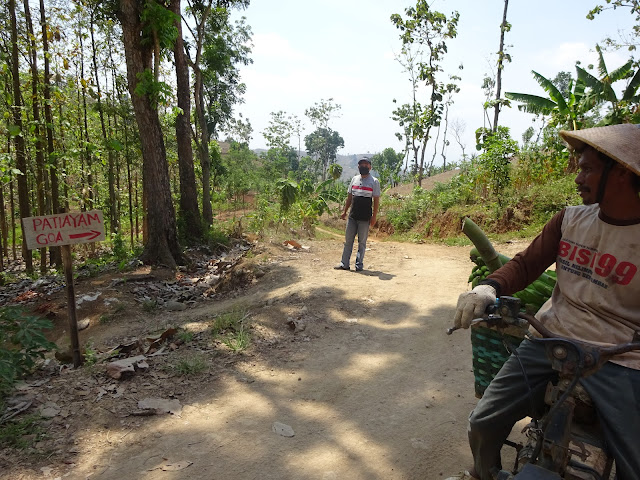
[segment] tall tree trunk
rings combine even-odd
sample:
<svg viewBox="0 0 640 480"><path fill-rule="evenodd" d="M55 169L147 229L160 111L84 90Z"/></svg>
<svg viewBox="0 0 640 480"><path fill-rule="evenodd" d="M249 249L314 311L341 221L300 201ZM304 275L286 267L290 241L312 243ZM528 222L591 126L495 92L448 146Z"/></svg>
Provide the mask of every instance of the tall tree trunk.
<svg viewBox="0 0 640 480"><path fill-rule="evenodd" d="M29 41L29 54L32 80L31 84L32 90L32 98L31 98L35 139L36 159L36 195L39 215L46 215L45 184L45 172L44 149L41 120L40 115L39 77L37 63L37 52L35 42L35 38L29 2L28 0L24 0L23 3L27 30ZM46 248L40 248L40 270L43 275L46 271L47 265Z"/></svg>
<svg viewBox="0 0 640 480"><path fill-rule="evenodd" d="M90 138L88 128L87 99L86 98L87 94L86 81L84 77L84 52L82 36L82 30L78 29L78 35L80 46L80 77L82 101L82 111L84 132L86 172L87 174L86 178L87 184L86 191L83 195L83 210L92 210L94 203L94 190L92 170L92 154L90 150Z"/></svg>
<svg viewBox="0 0 640 480"><path fill-rule="evenodd" d="M447 140L448 125L448 121L449 103L447 102L445 103L444 126L444 130L443 139L442 143L441 156L443 160L443 172L447 171L446 166L446 147L450 144Z"/></svg>
<svg viewBox="0 0 640 480"><path fill-rule="evenodd" d="M50 166L51 198L52 213L59 213L59 184L57 168L57 159L55 156L53 122L53 117L51 105L51 81L49 51L48 34L48 30L44 0L39 0L41 32L43 47L43 57L44 61L43 74L43 88L44 102L45 126L47 145L48 162Z"/></svg>
<svg viewBox="0 0 640 480"><path fill-rule="evenodd" d="M12 257L14 261L17 259L16 244L17 246L16 233L16 224L15 220L16 216L15 214L16 212L14 200L15 196L14 191L14 181L13 176L14 175L10 174L10 180L9 184L10 188L10 216L11 220L12 242Z"/></svg>
<svg viewBox="0 0 640 480"><path fill-rule="evenodd" d="M196 110L196 124L199 129L199 135L193 136L196 143L202 171L202 213L203 221L210 225L213 223L213 217L211 203L211 162L209 152L209 134L205 114L203 84L202 73L200 69L201 60L206 24L212 9L212 1L208 0L206 6L203 6L201 17L196 29L196 49L195 59L193 63L194 77L194 99Z"/></svg>
<svg viewBox="0 0 640 480"><path fill-rule="evenodd" d="M139 188L138 173L136 169L134 176L135 197L135 222L136 240L139 240L140 230L140 222L139 213L141 210L140 206L139 193ZM143 233L143 244L145 243L144 232ZM144 205L142 209L144 212Z"/></svg>
<svg viewBox="0 0 640 480"><path fill-rule="evenodd" d="M127 174L128 196L129 221L130 231L130 243L132 251L134 247L134 233L138 233L134 231L134 223L133 198L135 194L132 183L131 170L131 161L129 151L129 145L127 131L128 129L126 124L124 125L125 145L125 155ZM136 219L136 226L137 224L137 217Z"/></svg>
<svg viewBox="0 0 640 480"><path fill-rule="evenodd" d="M90 33L92 48L92 58L94 73L94 77L97 90L97 104L101 126L104 147L108 153L108 181L109 203L109 217L110 233L117 233L119 229L116 207L115 181L114 176L114 157L113 150L109 144L109 139L106 128L104 116L104 111L101 96L101 90L99 78L99 74L97 60L97 55L94 32L94 13L92 10L90 22Z"/></svg>
<svg viewBox="0 0 640 480"><path fill-rule="evenodd" d="M60 207L58 171L58 162L55 155L54 142L53 119L51 104L51 89L50 66L48 36L44 0L39 0L41 29L42 33L44 68L44 76L43 80L44 90L44 108L46 128L47 153L49 168L50 185L51 213L60 213ZM51 247L50 254L51 263L59 267L63 266L60 247Z"/></svg>
<svg viewBox="0 0 640 480"><path fill-rule="evenodd" d="M205 118L204 97L202 81L202 73L196 68L194 91L194 97L196 108L196 115L200 136L198 144L198 150L200 157L202 176L203 219L208 225L212 225L213 219L211 200L211 163L209 151L209 134L206 120Z"/></svg>
<svg viewBox="0 0 640 480"><path fill-rule="evenodd" d="M0 254L4 255L8 261L9 256L8 247L8 227L4 204L4 198L1 202L2 206L0 210L0 232L3 238L3 243L4 247L2 252ZM5 83L5 87L4 91L6 98L10 98L10 85L9 76L8 74L4 76ZM7 134L7 138L6 149L7 155L11 155L11 136ZM12 195L12 183L10 183L10 195ZM3 194L3 186L0 186L0 194ZM7 128L11 122L7 117ZM13 216L13 208L9 211ZM13 198L10 198L10 202L12 202ZM9 131L8 127L7 129L7 133Z"/></svg>
<svg viewBox="0 0 640 480"><path fill-rule="evenodd" d="M143 189L147 196L147 219L148 225L147 240L141 258L147 263L156 264L161 263L174 268L181 257L177 236L175 213L171 198L169 178L165 147L158 113L148 95L140 95L136 93L139 77L144 71L151 69L153 56L153 46L143 45L141 40L142 26L140 19L140 6L136 0L120 0L118 17L121 22L127 68L128 84L136 120L140 134L143 160Z"/></svg>
<svg viewBox="0 0 640 480"><path fill-rule="evenodd" d="M191 116L190 103L189 69L185 54L182 33L182 28L180 0L172 0L169 9L178 16L175 23L178 33L174 47L174 55L176 68L177 90L177 99L178 107L183 111L176 117L176 137L178 152L178 159L180 183L180 214L184 223L186 238L193 240L202 239L202 224L199 211L191 139L191 131L190 120Z"/></svg>
<svg viewBox="0 0 640 480"><path fill-rule="evenodd" d="M8 258L8 247L7 243L8 239L8 234L5 210L4 185L0 183L0 235L1 239L0 244L3 246L0 249L0 260L3 256Z"/></svg>
<svg viewBox="0 0 640 480"><path fill-rule="evenodd" d="M22 106L20 87L18 49L18 42L15 0L9 0L9 7L12 51L11 56L12 81L13 85L13 106L12 110L14 123L21 133L14 136L14 140L16 149L16 168L22 172L18 177L18 192L20 216L24 218L31 216L27 180L28 171L27 167L25 142L23 137ZM27 247L25 237L23 233L22 238L22 254L25 264L26 272L33 273L32 253Z"/></svg>
<svg viewBox="0 0 640 480"><path fill-rule="evenodd" d="M494 113L493 132L496 133L498 126L498 119L501 108L500 98L501 94L501 84L504 55L504 37L507 26L507 18L508 0L504 0L504 4L503 19L501 25L500 45L498 53L498 63L496 83L496 102L494 108L495 109Z"/></svg>
<svg viewBox="0 0 640 480"><path fill-rule="evenodd" d="M59 140L61 145L65 145L65 131L64 126L62 105L60 102L58 105L58 110ZM66 178L62 185L64 203L64 207L61 205L59 206L60 212L68 211L69 207L69 182ZM62 170L63 174L67 172L67 156L63 156Z"/></svg>

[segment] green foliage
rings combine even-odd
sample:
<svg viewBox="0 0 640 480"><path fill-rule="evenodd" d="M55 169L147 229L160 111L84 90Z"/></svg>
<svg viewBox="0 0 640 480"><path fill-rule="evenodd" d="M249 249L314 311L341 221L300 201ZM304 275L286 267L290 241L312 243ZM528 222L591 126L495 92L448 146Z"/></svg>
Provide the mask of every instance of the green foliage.
<svg viewBox="0 0 640 480"><path fill-rule="evenodd" d="M491 188L491 192L497 200L499 205L502 205L502 196L505 189L510 183L511 158L518 152L518 147L516 142L510 138L508 128L499 126L495 132L485 128L481 128L476 131L477 148L484 150L478 157L478 161L488 180Z"/></svg>
<svg viewBox="0 0 640 480"><path fill-rule="evenodd" d="M55 344L46 339L43 330L51 329L53 325L50 321L27 313L23 308L11 306L0 308L0 393L5 393L9 391L17 379L21 378L32 371L36 365L36 360L44 358L46 352L57 348Z"/></svg>
<svg viewBox="0 0 640 480"><path fill-rule="evenodd" d="M413 90L413 102L402 105L394 111L392 117L403 129L403 134L395 133L399 139L404 138L407 149L413 151L414 171L420 180L424 173L424 156L428 141L431 137L431 128L439 126L451 94L458 90L454 83L447 84L438 78L443 70L441 63L447 51L447 40L457 37L458 12L453 12L449 18L444 14L433 9L427 0L417 0L416 5L405 9L405 18L399 14L392 14L390 20L400 31L400 39L402 43L401 53L397 58L409 74ZM426 85L425 101L419 101L419 85Z"/></svg>
<svg viewBox="0 0 640 480"><path fill-rule="evenodd" d="M281 177L286 176L291 172L297 171L299 167L299 164L296 152L290 147L284 149L274 148L269 149L266 153L262 155L261 159L263 163L263 173L265 178L269 181L273 181Z"/></svg>
<svg viewBox="0 0 640 480"><path fill-rule="evenodd" d="M276 182L276 187L279 193L280 199L280 204L282 212L287 212L297 199L300 190L298 185L295 181L287 179L281 179Z"/></svg>
<svg viewBox="0 0 640 480"><path fill-rule="evenodd" d="M416 187L410 196L397 198L383 195L381 201L381 211L394 228L395 233L404 238L424 239L427 234L434 239L444 235L434 219L440 216L448 222L453 218L475 215L485 221L484 227L491 231L491 226L503 221L507 216L507 211L512 212L513 222L522 226L519 230L510 234L529 236L537 234L545 223L563 207L581 203L575 189L574 176L566 173L568 154L566 149L559 151L545 145L531 144L512 159L509 169L511 182L505 185L500 195L495 194L488 176L492 171L487 169L487 159L480 156L460 165L460 173L446 183L437 183L429 191ZM496 138L489 138L481 132L482 145L490 151L494 152ZM504 130L499 130L498 140L507 140L506 146L512 143ZM549 133L549 139L557 137L557 131L554 136ZM504 151L504 144L497 151Z"/></svg>
<svg viewBox="0 0 640 480"><path fill-rule="evenodd" d="M122 234L120 232L111 234L112 246L112 253L116 260L120 261L124 260L128 257L129 253L126 243Z"/></svg>
<svg viewBox="0 0 640 480"><path fill-rule="evenodd" d="M531 223L539 228L550 219L550 217L568 205L576 205L582 202L576 191L574 179L574 175L563 175L550 178L543 182L534 183L526 190L516 199L519 204L527 204L531 206Z"/></svg>
<svg viewBox="0 0 640 480"><path fill-rule="evenodd" d="M96 364L98 360L98 352L96 351L92 342L87 342L84 348L84 361L83 365L86 367L90 367ZM102 316L100 320L102 324L103 323Z"/></svg>
<svg viewBox="0 0 640 480"><path fill-rule="evenodd" d="M222 248L227 248L231 242L229 229L229 225L222 222L214 222L204 234L204 241L210 246L216 250Z"/></svg>
<svg viewBox="0 0 640 480"><path fill-rule="evenodd" d="M344 146L344 140L338 133L329 128L319 128L305 137L304 141L308 154L318 159L321 166L322 178L325 179L327 170L330 164L334 162L337 155L337 151Z"/></svg>
<svg viewBox="0 0 640 480"><path fill-rule="evenodd" d="M599 45L595 45L599 56L598 67L599 79L577 65L578 78L589 88L585 100L591 105L595 106L607 102L611 103L611 108L600 124L605 125L619 124L629 120L638 102L636 94L640 84L640 68L634 74L633 70L634 60L630 59L623 65L613 71L609 72L604 59L602 50ZM622 96L619 100L613 88L614 82L630 79Z"/></svg>
<svg viewBox="0 0 640 480"><path fill-rule="evenodd" d="M597 5L589 11L586 17L587 19L594 20L596 15L600 15L603 11L608 10L626 7L629 8L630 13L634 15L636 24L633 27L633 35L628 38L625 37L620 40L613 39L609 37L605 41L608 45L617 49L622 48L627 48L628 51L632 51L636 50L637 46L638 37L640 37L640 0L605 0L606 5L602 4Z"/></svg>
<svg viewBox="0 0 640 480"><path fill-rule="evenodd" d="M155 109L158 105L168 103L168 99L171 98L172 92L170 86L164 82L156 81L154 77L153 73L150 69L146 69L137 75L138 83L135 89L135 93L140 96L147 96Z"/></svg>
<svg viewBox="0 0 640 480"><path fill-rule="evenodd" d="M144 37L141 43L144 45L151 45L157 42L160 48L166 50L173 48L173 45L178 33L175 23L179 18L159 2L153 1L145 1L141 14L141 20L143 23L143 33Z"/></svg>
<svg viewBox="0 0 640 480"><path fill-rule="evenodd" d="M569 80L567 91L560 91L553 81L548 79L537 72L532 71L534 78L547 94L548 97L522 93L506 92L505 96L509 99L522 103L518 106L518 110L538 115L547 115L551 116L550 125L557 126L573 130L579 129L583 125L585 114L595 106L593 102L589 102L585 96L585 82L579 78L575 80Z"/></svg>
<svg viewBox="0 0 640 480"><path fill-rule="evenodd" d="M238 208L245 195L252 190L257 190L259 186L260 175L257 172L257 156L245 145L232 142L231 147L228 154L223 158L219 154L216 149L211 149L217 153L212 156L213 184L221 190L213 193L215 198L218 193L224 194L220 198L216 198L219 208L224 209L224 204L228 200L234 200L234 208ZM267 174L268 179L272 175Z"/></svg>
<svg viewBox="0 0 640 480"><path fill-rule="evenodd" d="M301 121L294 115L288 115L283 111L279 111L270 113L271 117L268 127L263 131L263 135L270 149L274 149L282 155L285 156L291 149L290 145L291 139L301 128Z"/></svg>
<svg viewBox="0 0 640 480"><path fill-rule="evenodd" d="M419 187L415 187L410 197L383 204L387 219L398 233L406 232L412 228L430 207L430 201L431 194L427 191Z"/></svg>
<svg viewBox="0 0 640 480"><path fill-rule="evenodd" d="M517 167L513 173L512 178L513 185L517 189L527 188L537 184L563 177L568 165L569 155L568 151L565 149L553 155L546 153L535 146L527 146L519 151L517 162Z"/></svg>
<svg viewBox="0 0 640 480"><path fill-rule="evenodd" d="M282 225L287 224L300 225L307 231L311 233L320 216L331 209L332 204L342 202L346 193L344 185L336 183L332 178L315 185L307 178L299 182L289 179L280 179L276 184L280 206L279 210L275 210L275 206L269 203L264 197L257 202L257 209L252 215L250 227L256 231L262 232L267 224Z"/></svg>
<svg viewBox="0 0 640 480"><path fill-rule="evenodd" d="M249 121L233 121L233 107L242 102L242 97L247 87L241 82L240 66L254 63L249 56L251 52L251 28L242 17L231 23L231 8L245 8L249 4L248 0L232 0L211 9L201 2L194 2L192 11L198 18L206 11L207 18L203 25L202 36L202 59L200 68L204 90L207 116L207 129L210 134L215 135L221 130L234 129L247 143L252 129Z"/></svg>
<svg viewBox="0 0 640 480"><path fill-rule="evenodd" d="M6 271L1 271L0 274L0 286L8 284L17 282L18 281L18 277L11 273Z"/></svg>
<svg viewBox="0 0 640 480"><path fill-rule="evenodd" d="M338 180L342 174L343 170L342 166L336 163L329 165L329 167L328 172L332 180Z"/></svg>
<svg viewBox="0 0 640 480"><path fill-rule="evenodd" d="M256 199L254 211L248 214L249 219L249 223L248 227L250 231L256 232L262 234L273 221L277 214L279 209L277 204L271 201L270 200L267 195L260 195L256 197Z"/></svg>
<svg viewBox="0 0 640 480"><path fill-rule="evenodd" d="M404 152L397 152L392 148L386 148L380 153L373 155L372 160L372 167L378 174L381 185L383 188L388 185L392 186L399 181L398 176L404 160Z"/></svg>

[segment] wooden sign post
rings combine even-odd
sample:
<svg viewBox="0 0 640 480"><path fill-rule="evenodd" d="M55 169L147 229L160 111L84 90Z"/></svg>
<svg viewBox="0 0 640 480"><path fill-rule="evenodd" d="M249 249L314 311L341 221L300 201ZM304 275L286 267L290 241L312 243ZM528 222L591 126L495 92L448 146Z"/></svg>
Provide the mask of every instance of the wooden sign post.
<svg viewBox="0 0 640 480"><path fill-rule="evenodd" d="M60 246L61 250L66 280L68 311L71 343L74 367L79 367L82 363L82 357L80 351L76 313L76 305L73 278L73 269L70 245L75 244L101 241L105 240L103 216L102 212L98 210L86 212L68 212L60 214L22 218L23 233L28 249L36 249L46 247Z"/></svg>

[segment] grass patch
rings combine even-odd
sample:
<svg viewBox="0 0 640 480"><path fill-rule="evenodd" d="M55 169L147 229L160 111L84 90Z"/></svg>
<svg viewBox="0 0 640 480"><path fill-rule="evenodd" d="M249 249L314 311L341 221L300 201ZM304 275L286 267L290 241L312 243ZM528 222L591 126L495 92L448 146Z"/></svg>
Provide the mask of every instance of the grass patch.
<svg viewBox="0 0 640 480"><path fill-rule="evenodd" d="M213 336L221 341L225 345L234 352L238 353L246 349L250 343L250 335L248 331L248 320L249 314L243 309L234 309L234 310L220 314L212 321L211 330Z"/></svg>
<svg viewBox="0 0 640 480"><path fill-rule="evenodd" d="M41 439L43 435L43 429L39 422L42 417L34 414L12 419L0 426L0 447L10 447L22 450L32 446L37 441Z"/></svg>
<svg viewBox="0 0 640 480"><path fill-rule="evenodd" d="M154 300L144 300L142 304L142 308L145 312L150 313L156 311L158 308L158 303Z"/></svg>
<svg viewBox="0 0 640 480"><path fill-rule="evenodd" d="M205 357L202 354L196 353L185 358L181 359L175 364L170 367L173 372L182 376L192 376L204 372L208 367Z"/></svg>
<svg viewBox="0 0 640 480"><path fill-rule="evenodd" d="M454 237L448 237L443 239L443 243L448 246L471 246L472 242L465 236L458 236Z"/></svg>
<svg viewBox="0 0 640 480"><path fill-rule="evenodd" d="M250 342L250 337L249 333L244 325L241 325L239 329L231 334L227 334L222 340L225 345L235 353L238 353L244 350L249 346Z"/></svg>
<svg viewBox="0 0 640 480"><path fill-rule="evenodd" d="M193 332L192 332L185 330L180 330L177 334L177 338L183 342L184 343L188 343L192 341L194 335Z"/></svg>

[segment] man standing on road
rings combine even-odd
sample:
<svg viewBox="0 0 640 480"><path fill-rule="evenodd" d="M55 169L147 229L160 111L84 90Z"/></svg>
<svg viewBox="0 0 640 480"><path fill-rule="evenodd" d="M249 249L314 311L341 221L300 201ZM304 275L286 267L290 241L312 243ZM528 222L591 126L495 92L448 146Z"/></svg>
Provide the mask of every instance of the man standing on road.
<svg viewBox="0 0 640 480"><path fill-rule="evenodd" d="M560 131L562 138L581 155L578 165L580 171L575 180L584 205L567 207L554 216L527 248L473 289L460 295L454 321L456 327L468 328L473 318L480 317L487 306L495 302L496 296L509 295L526 287L552 264L556 263L557 283L550 298L535 315L549 330L561 336L592 343L613 345L630 342L640 327L640 254L640 125L623 124L575 131ZM541 345L525 339L517 350L519 357L511 356L493 380L469 417L469 440L474 459L474 470L451 478L477 478L488 480L501 468L500 451L515 422L532 414L531 403L542 404L547 383L555 375ZM632 351L607 362L599 371L580 380L596 406L608 449L615 459L617 480L640 479L640 457L637 452L640 441L640 352ZM526 370L526 380L521 371Z"/></svg>
<svg viewBox="0 0 640 480"><path fill-rule="evenodd" d="M351 210L346 226L345 241L341 262L334 268L340 270L349 270L350 259L356 234L358 238L358 247L355 264L355 271L362 271L367 239L370 226L375 225L379 204L380 192L380 182L370 174L372 164L370 158L363 158L358 161L359 174L354 176L349 186L347 200L341 218L345 219L350 206Z"/></svg>

